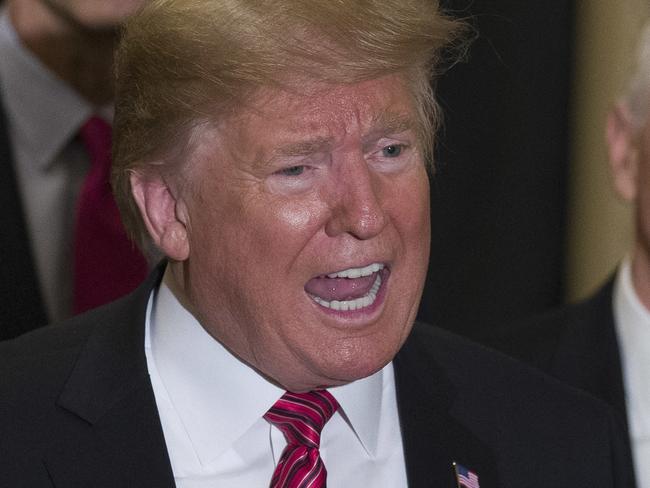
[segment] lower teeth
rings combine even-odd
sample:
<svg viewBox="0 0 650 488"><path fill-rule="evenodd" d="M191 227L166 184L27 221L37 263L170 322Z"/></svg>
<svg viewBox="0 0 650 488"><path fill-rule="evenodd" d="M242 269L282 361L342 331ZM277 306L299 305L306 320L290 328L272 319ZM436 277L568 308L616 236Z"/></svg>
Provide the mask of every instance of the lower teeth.
<svg viewBox="0 0 650 488"><path fill-rule="evenodd" d="M373 304L377 297L378 292L382 282L379 273L370 290L366 295L357 299L340 301L336 300L329 301L325 300L320 297L312 295L313 300L320 305L324 307L339 311L352 311L368 307Z"/></svg>

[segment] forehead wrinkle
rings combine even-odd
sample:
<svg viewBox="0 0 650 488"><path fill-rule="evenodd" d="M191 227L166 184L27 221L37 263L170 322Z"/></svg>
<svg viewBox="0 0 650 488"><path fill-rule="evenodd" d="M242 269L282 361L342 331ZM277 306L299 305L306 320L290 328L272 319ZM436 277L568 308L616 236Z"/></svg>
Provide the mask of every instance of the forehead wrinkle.
<svg viewBox="0 0 650 488"><path fill-rule="evenodd" d="M284 115L278 118L277 114L273 113L269 120L265 109L259 109L238 118L239 128L245 127L253 121L253 126L260 122L270 122L270 119L276 119L275 130L276 142L264 147L253 148L247 144L248 149L243 151L248 155L249 164L259 167L270 166L283 158L292 157L302 157L320 153L329 153L346 140L357 137L362 143L379 135L397 134L417 127L416 114L401 103L397 102L392 95L385 100L378 99L376 94L372 89L367 93L349 95L345 90L345 85L316 92L322 99L320 103L310 104L310 97L284 92L261 92L257 100L261 102L269 101L272 106L281 100L284 106ZM327 108L322 107L326 101Z"/></svg>

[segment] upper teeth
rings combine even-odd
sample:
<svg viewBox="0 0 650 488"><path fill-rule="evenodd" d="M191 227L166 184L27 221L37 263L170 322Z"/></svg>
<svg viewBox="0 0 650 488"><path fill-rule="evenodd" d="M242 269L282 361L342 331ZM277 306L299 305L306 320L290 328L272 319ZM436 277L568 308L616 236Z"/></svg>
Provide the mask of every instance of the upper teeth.
<svg viewBox="0 0 650 488"><path fill-rule="evenodd" d="M356 278L368 276L384 268L384 265L379 263L373 263L369 265L361 268L351 268L341 271L333 273L326 275L330 278Z"/></svg>

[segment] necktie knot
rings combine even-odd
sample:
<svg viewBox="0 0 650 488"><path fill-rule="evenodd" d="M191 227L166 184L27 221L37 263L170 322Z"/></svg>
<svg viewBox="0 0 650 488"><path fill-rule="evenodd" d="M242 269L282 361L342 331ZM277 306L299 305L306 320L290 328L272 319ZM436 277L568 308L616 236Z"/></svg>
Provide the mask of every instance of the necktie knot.
<svg viewBox="0 0 650 488"><path fill-rule="evenodd" d="M296 393L286 392L265 415L265 419L280 429L285 436L289 444L300 444L310 447L318 447L320 443L320 434L325 424L331 417L338 407L338 403L329 392L323 390L304 393Z"/></svg>
<svg viewBox="0 0 650 488"><path fill-rule="evenodd" d="M298 393L286 392L269 410L263 417L282 431L287 441L287 446L283 452L273 477L271 484L271 488L280 488L325 487L326 471L321 459L319 451L321 431L326 423L338 409L339 405L335 398L325 390Z"/></svg>

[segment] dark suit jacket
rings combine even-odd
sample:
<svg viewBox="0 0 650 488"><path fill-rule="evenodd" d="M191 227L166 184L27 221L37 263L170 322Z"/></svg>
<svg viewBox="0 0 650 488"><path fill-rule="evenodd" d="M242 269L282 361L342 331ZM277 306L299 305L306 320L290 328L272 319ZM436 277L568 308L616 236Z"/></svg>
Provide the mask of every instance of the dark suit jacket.
<svg viewBox="0 0 650 488"><path fill-rule="evenodd" d="M430 326L418 325L395 360L396 384L409 487L456 488L451 462L458 462L478 474L481 488L579 488L630 487L629 461L617 435L609 409L604 404L509 359ZM173 487L174 482L147 368L143 345L146 302L150 291L160 277L158 272L130 296L59 325L48 327L0 345L0 486L39 488Z"/></svg>
<svg viewBox="0 0 650 488"><path fill-rule="evenodd" d="M626 434L625 439L629 442L627 434L627 418L621 361L612 305L614 278L612 278L592 296L578 303L556 309L523 322L513 324L495 332L482 341L489 345L544 371L566 383L590 393L606 402L614 408L619 423Z"/></svg>
<svg viewBox="0 0 650 488"><path fill-rule="evenodd" d="M592 296L581 302L553 310L523 322L510 325L492 335L485 340L489 345L526 362L573 386L587 391L613 406L622 422L626 423L626 411L624 387L618 341L615 328L612 303L614 279L612 278Z"/></svg>
<svg viewBox="0 0 650 488"><path fill-rule="evenodd" d="M44 302L41 296L35 265L33 258L14 168L14 163L9 138L7 122L0 102L0 252L0 302L2 310L0 317L0 340L8 339L46 324L47 320Z"/></svg>

